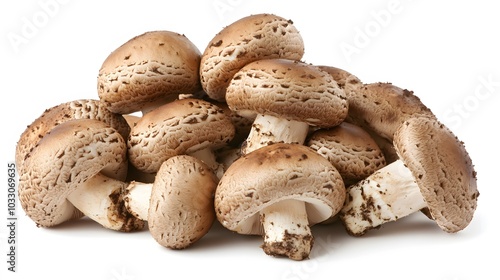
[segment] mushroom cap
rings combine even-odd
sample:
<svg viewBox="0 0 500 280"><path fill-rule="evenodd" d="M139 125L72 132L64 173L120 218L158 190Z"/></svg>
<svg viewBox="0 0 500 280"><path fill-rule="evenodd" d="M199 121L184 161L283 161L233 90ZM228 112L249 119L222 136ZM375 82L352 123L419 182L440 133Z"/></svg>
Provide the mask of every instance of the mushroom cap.
<svg viewBox="0 0 500 280"><path fill-rule="evenodd" d="M464 145L448 128L433 117L425 116L416 116L406 120L397 131L394 138L394 146L401 159L412 173L427 204L431 216L442 229L447 232L456 232L465 228L471 221L476 208L478 195L476 173L470 157L466 150Z"/></svg>
<svg viewBox="0 0 500 280"><path fill-rule="evenodd" d="M152 189L148 217L148 223L150 232L156 241L167 248L180 249L188 247L201 238L208 232L215 220L215 215L213 197L218 179L207 165L203 161L191 156L182 155L172 157L165 161L158 172Z"/></svg>
<svg viewBox="0 0 500 280"><path fill-rule="evenodd" d="M309 136L306 145L310 147L331 162L334 167L338 170L346 185L350 185L359 181L367 177L374 172L386 165L384 154L377 144L369 134L360 127L346 122L344 122L335 127L327 129L321 129L314 132Z"/></svg>
<svg viewBox="0 0 500 280"><path fill-rule="evenodd" d="M332 127L341 123L348 114L348 105L344 91L338 87L337 82L326 72L321 70L317 67L302 62L285 59L266 59L249 63L236 73L227 89L226 101L231 109L241 115L250 117L256 114L270 115L275 117L307 123L312 126L325 127Z"/></svg>
<svg viewBox="0 0 500 280"><path fill-rule="evenodd" d="M22 206L28 216L40 226L49 227L57 225L65 221L82 215L67 199L68 195L82 183L100 172L107 177L115 178L126 163L126 144L122 136L114 129L100 121L76 119L64 122L54 128L43 137L25 160L25 172L20 174L19 185L19 198Z"/></svg>
<svg viewBox="0 0 500 280"><path fill-rule="evenodd" d="M244 234L263 234L259 218L259 211L276 202L291 199L305 201L310 226L323 221L338 213L344 202L346 193L344 184L338 171L324 158L310 148L299 144L292 144L278 143L263 147L243 156L231 164L220 180L215 193L215 207L217 218L226 228Z"/></svg>
<svg viewBox="0 0 500 280"><path fill-rule="evenodd" d="M362 86L358 91L351 91L347 97L349 104L349 114L346 120L362 127L367 127L380 136L391 141L397 128L408 118L416 114L420 114L433 116L433 114L412 91L398 87L390 83L373 83Z"/></svg>
<svg viewBox="0 0 500 280"><path fill-rule="evenodd" d="M323 65L319 65L318 68L330 74L337 83L340 88L344 90L347 97L348 97L356 93L363 84L358 77L343 69L331 66Z"/></svg>
<svg viewBox="0 0 500 280"><path fill-rule="evenodd" d="M27 127L20 137L16 147L16 164L20 169L22 164L29 153L36 145L41 138L49 131L58 125L69 120L76 119L94 119L102 121L117 130L125 140L128 136L130 129L126 121L121 115L110 112L105 105L105 104L98 100L86 99L81 99L67 102L57 105L48 109Z"/></svg>
<svg viewBox="0 0 500 280"><path fill-rule="evenodd" d="M124 114L140 111L146 108L175 99L180 94L190 94L201 90L199 75L199 69L201 54L199 50L186 36L170 31L150 31L142 34L131 39L112 52L104 61L98 75L98 94L100 99L107 104L112 112Z"/></svg>
<svg viewBox="0 0 500 280"><path fill-rule="evenodd" d="M129 155L130 162L138 169L144 172L151 173L157 172L163 162L172 156L191 153L206 148L218 149L230 142L234 135L235 129L229 117L217 106L207 101L188 98L171 102L157 108L144 115L133 128L128 139Z"/></svg>
<svg viewBox="0 0 500 280"><path fill-rule="evenodd" d="M246 17L240 19L227 26L209 42L201 58L200 71L201 85L210 98L219 101L224 101L226 89L229 84L232 77L240 68L249 63L258 60L268 58L285 58L295 60L300 60L304 53L304 44L301 36L291 20L287 20L281 17L270 14L257 14Z"/></svg>

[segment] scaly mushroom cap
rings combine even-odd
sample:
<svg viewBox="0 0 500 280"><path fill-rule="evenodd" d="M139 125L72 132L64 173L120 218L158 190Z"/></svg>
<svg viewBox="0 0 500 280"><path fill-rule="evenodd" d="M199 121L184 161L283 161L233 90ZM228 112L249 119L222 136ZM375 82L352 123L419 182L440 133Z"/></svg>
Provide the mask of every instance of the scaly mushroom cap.
<svg viewBox="0 0 500 280"><path fill-rule="evenodd" d="M304 44L301 36L291 20L287 20L281 17L270 14L258 14L245 17L227 26L210 41L201 58L200 71L201 85L210 98L219 101L224 101L226 89L232 77L240 68L249 63L257 60L269 58L285 58L293 60L300 60L304 53Z"/></svg>
<svg viewBox="0 0 500 280"><path fill-rule="evenodd" d="M190 94L201 90L199 75L199 66L201 54L197 47L185 36L174 32L166 31L152 31L136 36L112 52L103 63L98 75L98 94L100 99L107 104L112 112L126 114L138 111L173 100L180 94Z"/></svg>
<svg viewBox="0 0 500 280"><path fill-rule="evenodd" d="M143 116L132 130L128 139L129 155L130 162L141 171L151 173L157 172L164 161L173 156L190 153L209 147L216 149L225 145L233 138L235 130L230 118L217 106L209 102L201 100L188 98L171 102L159 107Z"/></svg>
<svg viewBox="0 0 500 280"><path fill-rule="evenodd" d="M362 127L366 126L374 132L386 139L392 142L395 131L408 118L416 114L421 114L433 116L431 110L425 106L417 96L411 91L397 87L389 83L373 83L362 86L359 91L353 91L347 97L349 104L349 114L347 121L358 125Z"/></svg>
<svg viewBox="0 0 500 280"><path fill-rule="evenodd" d="M341 177L337 170L324 158L310 148L302 145L278 143L263 147L243 156L232 164L224 174L220 180L215 193L215 209L218 220L228 229L244 234L263 234L259 219L259 211L276 202L291 199L305 201L310 226L323 221L338 213L345 200L345 188Z"/></svg>
<svg viewBox="0 0 500 280"><path fill-rule="evenodd" d="M157 174L152 190L148 216L148 223L150 232L156 241L167 248L180 249L188 247L204 236L209 230L215 220L213 197L218 179L207 165L197 158L185 155L173 157L164 162Z"/></svg>
<svg viewBox="0 0 500 280"><path fill-rule="evenodd" d="M69 120L76 119L95 119L104 122L118 131L125 140L128 136L130 129L125 119L120 115L110 112L103 103L98 100L86 99L81 99L68 102L57 105L48 109L27 127L25 131L21 135L16 147L16 167L21 168L22 164L29 153L46 133L58 125Z"/></svg>
<svg viewBox="0 0 500 280"><path fill-rule="evenodd" d="M328 129L320 129L311 134L306 145L310 147L331 162L334 167L339 171L346 185L350 185L358 181L367 177L377 170L386 165L384 155L376 143L366 131L359 127L349 123L344 122L336 127Z"/></svg>
<svg viewBox="0 0 500 280"><path fill-rule="evenodd" d="M477 205L478 192L477 187L476 173L472 161L463 144L448 128L432 117L426 116L418 116L407 119L396 132L394 139L394 145L401 159L412 173L427 204L431 216L442 229L447 232L456 232L465 228L471 221Z"/></svg>
<svg viewBox="0 0 500 280"><path fill-rule="evenodd" d="M314 66L302 62L283 59L267 59L249 63L236 73L227 89L226 98L227 103L231 109L241 115L250 117L256 114L269 115L279 118L303 122L312 126L325 127L332 127L341 123L348 114L348 105L344 91L339 88L335 80L326 72Z"/></svg>
<svg viewBox="0 0 500 280"><path fill-rule="evenodd" d="M126 143L118 132L101 121L80 119L67 121L57 126L45 135L25 160L25 173L20 174L19 185L19 198L22 206L28 216L40 226L49 227L57 225L65 221L83 215L65 198L82 183L100 172L108 177L115 178L126 163Z"/></svg>

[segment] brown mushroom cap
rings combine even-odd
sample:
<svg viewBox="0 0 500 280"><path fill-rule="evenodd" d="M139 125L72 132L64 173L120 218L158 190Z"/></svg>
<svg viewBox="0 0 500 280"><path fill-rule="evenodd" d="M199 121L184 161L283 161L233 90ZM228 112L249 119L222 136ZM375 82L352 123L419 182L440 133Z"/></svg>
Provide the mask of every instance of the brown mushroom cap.
<svg viewBox="0 0 500 280"><path fill-rule="evenodd" d="M117 130L125 140L130 131L130 129L125 119L120 115L110 112L103 103L98 100L86 99L82 99L63 103L55 106L48 109L27 127L25 131L21 135L16 147L16 165L20 168L28 154L35 146L42 137L49 131L58 125L69 120L76 119L95 119L106 123Z"/></svg>
<svg viewBox="0 0 500 280"><path fill-rule="evenodd" d="M366 126L380 136L392 142L393 136L398 127L408 118L416 114L421 114L433 116L433 114L412 91L400 88L390 83L373 83L371 84L366 84L357 91L351 91L347 97L349 104L349 113L347 121L358 125L362 127Z"/></svg>
<svg viewBox="0 0 500 280"><path fill-rule="evenodd" d="M269 115L279 118L303 122L312 126L325 127L332 127L341 123L348 114L348 105L344 91L338 87L336 81L327 73L314 66L302 62L283 59L267 59L253 62L246 65L235 74L227 90L226 97L227 103L232 110L244 116L251 116L256 114Z"/></svg>
<svg viewBox="0 0 500 280"><path fill-rule="evenodd" d="M344 90L347 97L349 98L352 94L357 94L355 93L358 89L364 85L358 77L343 69L331 66L321 65L317 67L330 74L337 83L340 88Z"/></svg>
<svg viewBox="0 0 500 280"><path fill-rule="evenodd" d="M243 156L231 165L220 180L215 193L215 207L218 220L228 229L244 234L262 234L259 218L259 211L274 203L285 200L294 199L306 202L306 210L308 214L309 224L313 225L329 218L339 211L345 201L345 189L344 184L337 170L324 158L310 148L299 144L287 144L279 143L263 147Z"/></svg>
<svg viewBox="0 0 500 280"><path fill-rule="evenodd" d="M107 104L112 112L126 114L157 106L177 98L178 94L190 94L201 90L199 75L199 67L201 54L197 47L185 36L171 31L152 31L136 36L112 52L103 63L98 75L98 94L100 99Z"/></svg>
<svg viewBox="0 0 500 280"><path fill-rule="evenodd" d="M371 174L382 167L386 165L384 155L376 143L366 131L359 127L349 123L344 122L337 126L329 129L321 129L316 131L310 135L306 145L310 147L331 162L334 167L338 170L346 185L350 185L369 176Z"/></svg>
<svg viewBox="0 0 500 280"><path fill-rule="evenodd" d="M427 204L431 216L442 229L447 232L456 232L465 228L471 221L477 205L478 192L476 174L472 161L463 144L448 128L432 117L426 116L416 116L406 120L397 131L394 138L394 145L401 159L410 170L414 177Z"/></svg>
<svg viewBox="0 0 500 280"><path fill-rule="evenodd" d="M153 184L148 216L149 230L156 241L163 246L174 249L180 249L188 247L201 238L208 232L215 220L215 215L213 197L218 179L204 162L194 157L183 155L170 158L162 164Z"/></svg>
<svg viewBox="0 0 500 280"><path fill-rule="evenodd" d="M141 171L151 173L157 172L164 161L173 156L190 153L209 147L216 149L225 145L233 138L235 129L229 117L217 106L209 102L201 100L188 98L171 102L159 107L143 116L132 130L128 139L129 155L130 162Z"/></svg>
<svg viewBox="0 0 500 280"><path fill-rule="evenodd" d="M101 172L111 178L116 178L126 160L126 144L120 134L103 122L95 120L80 120L67 121L57 126L49 132L39 141L37 145L25 160L25 172L20 174L19 187L19 198L22 206L28 216L40 226L49 227L57 225L65 221L82 215L66 198L81 183Z"/></svg>
<svg viewBox="0 0 500 280"><path fill-rule="evenodd" d="M268 58L285 58L295 60L300 60L304 53L304 44L301 36L291 20L287 20L281 17L270 14L257 14L242 18L235 22L227 26L209 42L201 58L200 71L201 85L210 98L219 101L224 101L226 89L232 77L240 68L249 63L258 60Z"/></svg>

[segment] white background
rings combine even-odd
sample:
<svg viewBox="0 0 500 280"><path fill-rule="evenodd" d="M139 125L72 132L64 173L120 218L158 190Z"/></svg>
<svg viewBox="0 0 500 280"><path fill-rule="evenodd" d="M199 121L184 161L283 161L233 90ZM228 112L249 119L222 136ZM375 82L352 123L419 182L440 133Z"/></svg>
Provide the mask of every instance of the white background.
<svg viewBox="0 0 500 280"><path fill-rule="evenodd" d="M97 4L81 1L32 0L28 1L4 1L0 4L2 123L1 162L4 166L0 188L0 279L66 279L124 280L185 278L252 279L434 279L442 280L500 279L498 268L498 198L500 194L497 177L498 156L497 125L500 88L500 43L498 30L500 19L495 1L425 1L243 1L239 0L175 1L101 1ZM349 237L339 224L313 227L316 243L309 260L300 262L266 256L260 248L261 237L236 235L217 225L200 241L188 249L180 251L169 250L158 245L146 231L135 233L120 233L107 230L85 219L52 229L37 228L26 216L18 203L17 258L16 273L7 272L7 163L14 160L15 145L24 128L49 107L75 99L97 98L96 84L98 70L109 53L132 37L153 30L168 30L184 34L203 52L209 40L225 26L244 16L263 12L273 13L292 20L305 41L305 62L336 66L356 74L363 82L391 82L400 87L412 90L464 142L476 166L480 195L476 214L468 228L456 234L445 234L431 221L419 213L371 232L362 238Z"/></svg>

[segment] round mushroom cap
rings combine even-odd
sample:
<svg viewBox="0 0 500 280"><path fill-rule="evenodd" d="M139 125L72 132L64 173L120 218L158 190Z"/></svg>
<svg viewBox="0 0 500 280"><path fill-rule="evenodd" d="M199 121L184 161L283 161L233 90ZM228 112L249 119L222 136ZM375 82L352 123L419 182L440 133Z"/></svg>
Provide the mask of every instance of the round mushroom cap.
<svg viewBox="0 0 500 280"><path fill-rule="evenodd" d="M415 114L419 114L433 116L433 114L412 91L400 88L390 83L371 83L360 87L359 91L353 91L347 97L349 104L349 114L346 120L362 127L366 126L371 130L382 137L391 141L397 128L407 119Z"/></svg>
<svg viewBox="0 0 500 280"><path fill-rule="evenodd" d="M121 171L126 160L126 144L122 136L114 129L100 121L76 119L68 121L56 126L41 139L25 160L25 172L20 174L19 185L19 199L23 208L28 216L40 226L49 227L60 224L70 219L83 216L80 212L65 198L82 183L100 172L104 175L113 178Z"/></svg>
<svg viewBox="0 0 500 280"><path fill-rule="evenodd" d="M259 212L266 207L280 201L293 199L305 202L310 226L334 216L341 208L344 202L346 194L345 187L340 175L330 162L308 147L297 144L278 143L263 147L243 156L231 164L220 180L215 193L215 207L217 218L226 228L244 234L263 234L259 218Z"/></svg>
<svg viewBox="0 0 500 280"><path fill-rule="evenodd" d="M281 17L270 14L257 14L242 18L235 22L227 26L210 41L205 50L201 59L200 70L201 86L210 98L219 101L224 101L226 89L229 84L232 77L240 68L249 63L257 60L269 58L285 58L295 60L300 60L304 53L304 44L301 36L291 20L287 20Z"/></svg>
<svg viewBox="0 0 500 280"><path fill-rule="evenodd" d="M207 165L203 161L191 156L182 155L171 157L162 164L153 184L148 216L148 223L150 232L156 241L164 247L175 249L180 249L188 247L204 236L209 230L215 220L215 215L213 197L218 179Z"/></svg>
<svg viewBox="0 0 500 280"><path fill-rule="evenodd" d="M442 229L447 232L456 232L465 228L471 221L476 208L478 195L476 173L470 157L466 150L463 142L459 141L455 135L444 125L431 116L416 116L406 120L397 131L394 138L394 144L397 152L402 160L412 173L426 202L431 216Z"/></svg>
<svg viewBox="0 0 500 280"><path fill-rule="evenodd" d="M314 132L309 136L306 145L310 147L318 153L330 161L334 167L338 170L343 179L346 186L357 182L367 177L377 170L386 165L384 154L377 144L369 134L360 127L346 122L344 122L335 127L327 129L321 129Z"/></svg>
<svg viewBox="0 0 500 280"><path fill-rule="evenodd" d="M332 127L341 123L348 114L348 103L344 92L327 72L321 70L317 67L302 62L285 59L267 59L253 62L246 65L236 73L227 89L226 101L231 109L241 115L249 117L258 114L269 115L279 118L303 122L312 126L323 127Z"/></svg>
<svg viewBox="0 0 500 280"><path fill-rule="evenodd" d="M128 139L129 155L130 162L138 169L144 172L151 173L157 172L164 161L173 156L191 153L205 148L218 149L230 142L234 135L235 129L229 117L217 106L207 101L188 98L171 102L161 106L146 114L139 120L133 128Z"/></svg>
<svg viewBox="0 0 500 280"><path fill-rule="evenodd" d="M67 102L57 105L48 109L27 127L20 137L16 147L16 164L20 169L29 152L33 149L40 139L42 139L46 133L58 125L64 122L75 119L95 119L104 122L118 131L124 139L129 136L130 128L126 121L121 115L110 112L102 102L98 100L86 99L81 99Z"/></svg>
<svg viewBox="0 0 500 280"><path fill-rule="evenodd" d="M201 90L199 75L199 69L201 54L199 50L186 36L170 31L150 31L135 37L125 43L112 52L104 61L98 75L98 94L100 99L107 104L112 112L126 114L139 111L165 103L177 98L179 94L190 94Z"/></svg>

